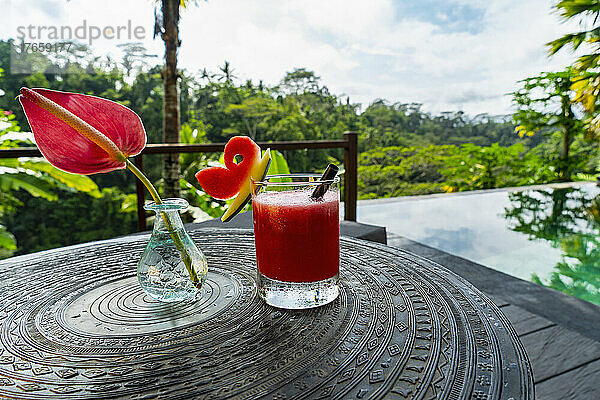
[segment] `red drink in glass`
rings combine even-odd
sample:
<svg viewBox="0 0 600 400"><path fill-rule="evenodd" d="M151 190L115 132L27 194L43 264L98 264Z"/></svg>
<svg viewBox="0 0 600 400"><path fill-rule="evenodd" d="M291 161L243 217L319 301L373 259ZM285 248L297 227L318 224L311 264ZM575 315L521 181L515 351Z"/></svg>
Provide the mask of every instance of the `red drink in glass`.
<svg viewBox="0 0 600 400"><path fill-rule="evenodd" d="M269 177L263 182L253 182L253 207L255 240L257 261L259 294L269 304L284 308L306 308L315 307L333 301L339 294L338 280L339 266L339 199L338 178L329 182L328 189L322 197L315 199L311 197L314 189L322 183L310 180L318 180L319 176L297 175Z"/></svg>
<svg viewBox="0 0 600 400"><path fill-rule="evenodd" d="M320 202L310 199L310 191L264 192L253 198L254 227L258 269L264 276L275 280L291 282L314 282L334 277L339 271L339 200L336 191L327 191Z"/></svg>

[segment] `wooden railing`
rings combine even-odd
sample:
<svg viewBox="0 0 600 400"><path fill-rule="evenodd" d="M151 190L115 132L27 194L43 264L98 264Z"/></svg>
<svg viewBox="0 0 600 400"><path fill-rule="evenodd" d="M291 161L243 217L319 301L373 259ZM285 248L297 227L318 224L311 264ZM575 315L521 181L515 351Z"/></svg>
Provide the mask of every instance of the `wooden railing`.
<svg viewBox="0 0 600 400"><path fill-rule="evenodd" d="M309 141L263 142L257 144L262 148L270 148L274 150L290 150L313 149L344 148L344 220L356 221L357 197L358 134L354 132L345 132L343 140ZM134 158L135 165L143 172L143 155L158 154L191 153L223 152L225 143L194 144L179 144L148 144L142 152ZM138 227L141 231L146 229L146 222L145 211L143 207L145 200L145 188L140 181L136 180ZM9 149L0 149L0 158L35 157L41 157L40 151L36 148L11 148Z"/></svg>

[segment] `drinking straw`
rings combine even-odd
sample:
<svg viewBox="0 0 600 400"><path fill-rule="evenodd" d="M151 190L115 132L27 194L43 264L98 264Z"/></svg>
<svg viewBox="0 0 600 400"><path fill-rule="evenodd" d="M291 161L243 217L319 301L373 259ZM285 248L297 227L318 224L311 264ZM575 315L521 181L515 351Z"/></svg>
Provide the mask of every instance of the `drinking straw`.
<svg viewBox="0 0 600 400"><path fill-rule="evenodd" d="M334 179L340 169L334 164L329 164L319 181L329 181ZM315 188L312 194L311 193L311 198L315 200L322 198L328 189L330 184L325 182Z"/></svg>

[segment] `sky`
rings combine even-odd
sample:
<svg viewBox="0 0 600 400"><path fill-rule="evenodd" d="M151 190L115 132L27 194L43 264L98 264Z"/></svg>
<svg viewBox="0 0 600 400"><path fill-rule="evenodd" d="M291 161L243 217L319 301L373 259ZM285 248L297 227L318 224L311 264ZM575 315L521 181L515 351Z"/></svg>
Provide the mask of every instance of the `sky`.
<svg viewBox="0 0 600 400"><path fill-rule="evenodd" d="M423 104L423 109L430 112L463 111L472 116L481 113L496 115L511 113L512 108L509 93L518 87L517 81L541 72L561 70L575 59L568 51L549 58L544 44L578 28L574 23L564 24L553 10L554 0L287 0L200 0L181 11L179 65L193 74L204 68L216 72L226 59L239 79L274 85L295 68L305 68L314 72L333 93L365 106L379 98L402 103L415 102ZM147 0L0 0L0 7L8 16L8 23L0 24L0 39L23 37L25 41L49 42L50 28L43 30L41 39L37 37L39 27L79 27L86 23L86 42L93 36L92 26L112 37L92 40L92 48L95 55L118 54L118 44L140 41L161 61L165 50L161 40L152 38L155 1ZM116 26L132 26L121 31L121 38L116 38Z"/></svg>

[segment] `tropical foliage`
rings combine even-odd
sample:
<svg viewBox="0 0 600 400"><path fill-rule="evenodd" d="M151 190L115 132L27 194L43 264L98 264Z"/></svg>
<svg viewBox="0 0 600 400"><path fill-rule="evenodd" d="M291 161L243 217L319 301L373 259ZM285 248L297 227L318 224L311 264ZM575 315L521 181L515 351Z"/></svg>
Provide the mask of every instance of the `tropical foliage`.
<svg viewBox="0 0 600 400"><path fill-rule="evenodd" d="M225 142L233 135L248 135L259 141L342 139L344 131L359 131L359 197L370 198L467 190L548 182L580 176L594 176L598 159L595 144L587 141L578 131L569 136L568 168L561 169L560 156L564 137L562 127L540 119L538 134L518 136L511 116L493 116L485 114L470 117L462 112L428 113L417 103L391 103L381 98L363 106L351 102L349 98L333 94L314 72L301 68L286 73L278 85L270 86L249 80L239 81L231 64L226 61L213 70L205 68L197 72L179 71L180 140L185 143ZM29 61L55 72L0 76L0 106L12 112L10 120L28 130L24 114L13 100L22 86L47 88L96 95L117 101L133 109L142 118L150 143L163 142L164 88L160 66L150 64L151 59L139 43L124 44L125 56L120 60L94 57L85 46L77 46L60 60L36 53ZM117 213L108 218L101 235L108 237L134 230L131 220L135 210L135 181L131 175L118 172L91 177L98 187L96 198L78 195L77 200L82 207L70 207L72 221L87 215L85 209L97 205L100 198L115 205L107 207ZM192 177L196 171L219 161L219 154L182 154L179 185L181 193L193 206L187 221L219 216L227 203L213 200L203 192ZM343 164L343 151L339 150L302 150L277 152L271 167L296 172L321 172L328 162ZM41 248L20 233L36 229L37 219L23 217L24 207L14 207L1 218L8 230L16 234L20 253L66 244L55 231L47 231ZM143 161L146 173L163 194L162 161L159 156L146 156ZM31 195L15 187L9 192L21 203L53 214L58 212L49 202L47 207L33 201ZM0 67L8 68L12 41L0 41ZM529 95L531 109L547 115L548 111L542 103L534 103L533 93L523 92L521 98L524 102ZM532 119L520 118L518 123L536 132ZM62 190L55 193L69 204L68 195ZM90 236L79 233L80 240L92 240ZM574 116L576 127L581 125Z"/></svg>
<svg viewBox="0 0 600 400"><path fill-rule="evenodd" d="M576 93L575 101L582 105L586 111L585 125L589 136L598 136L600 132L600 118L597 114L600 88L600 73L597 69L600 65L600 28L598 24L600 15L600 0L562 0L557 3L556 8L560 16L565 20L574 20L579 22L580 31L570 33L552 41L547 44L551 55L555 54L565 47L573 51L579 50L585 53L579 56L573 66L572 88Z"/></svg>
<svg viewBox="0 0 600 400"><path fill-rule="evenodd" d="M395 197L397 196L484 189L519 186L553 181L559 178L554 168L541 156L534 151L529 151L521 142L504 148L496 143L489 146L480 146L467 143L462 145L433 145L418 147L406 147L396 146L379 148L361 153L359 165L359 187L361 198Z"/></svg>
<svg viewBox="0 0 600 400"><path fill-rule="evenodd" d="M513 93L513 100L518 109L513 117L517 125L516 131L520 137L532 136L537 132L548 134L558 133L561 137L561 143L559 153L552 163L558 173L560 180L570 180L574 165L570 151L573 141L584 133L582 121L576 115L573 103L575 95L571 88L572 80L575 76L572 68L568 68L564 71L551 73L543 73L535 77L531 77L521 81L522 87L517 91Z"/></svg>

